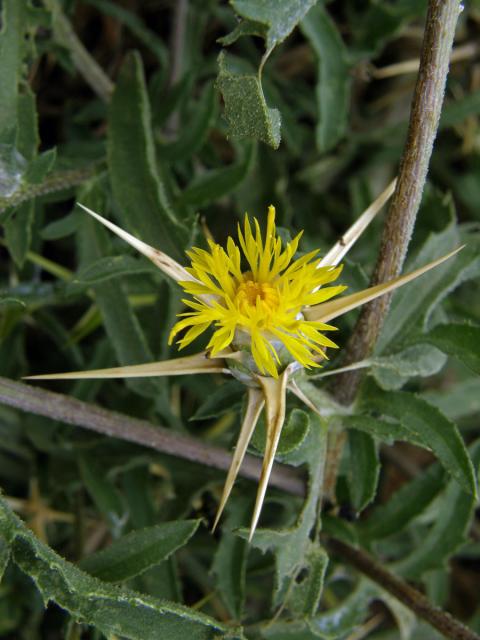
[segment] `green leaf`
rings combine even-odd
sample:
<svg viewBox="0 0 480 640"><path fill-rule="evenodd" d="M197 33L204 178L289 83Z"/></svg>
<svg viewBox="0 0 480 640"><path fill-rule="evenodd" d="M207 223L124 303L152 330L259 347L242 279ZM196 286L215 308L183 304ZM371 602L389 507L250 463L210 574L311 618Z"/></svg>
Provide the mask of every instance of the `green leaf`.
<svg viewBox="0 0 480 640"><path fill-rule="evenodd" d="M0 495L0 531L10 546L13 559L25 573L33 579L45 602L53 601L81 622L94 626L107 636L113 634L132 640L157 640L160 636L174 640L182 640L187 637L191 640L212 640L216 637L241 640L242 633L231 627L227 628L209 617L181 605L104 583L90 576L62 558L46 545L39 541L34 535L9 508Z"/></svg>
<svg viewBox="0 0 480 640"><path fill-rule="evenodd" d="M425 509L439 493L446 483L446 474L438 463L434 463L410 482L404 485L391 496L386 503L375 507L370 512L368 518L357 523L356 528L362 540L366 542L381 539L400 532L417 516L422 513Z"/></svg>
<svg viewBox="0 0 480 640"><path fill-rule="evenodd" d="M162 250L175 259L183 260L182 249L185 245L189 236L186 226L178 220L169 202L164 184L160 181L157 171L149 104L141 59L137 53L131 53L126 58L120 72L109 110L108 145L108 161L113 194L120 207L130 232L152 245Z"/></svg>
<svg viewBox="0 0 480 640"><path fill-rule="evenodd" d="M473 496L464 492L457 482L449 482L444 494L438 502L438 510L434 517L433 525L427 535L422 537L422 543L415 548L411 554L394 565L395 571L406 577L413 579L418 578L428 571L443 567L449 558L467 539L467 533L470 526L475 506L475 500ZM480 462L480 440L471 447L472 458L476 467Z"/></svg>
<svg viewBox="0 0 480 640"><path fill-rule="evenodd" d="M222 51L218 58L219 72L216 84L221 92L225 103L225 116L228 126L229 135L235 138L244 139L256 139L262 141L276 149L279 147L281 137L280 130L280 114L277 109L271 108L267 105L258 76L239 59Z"/></svg>
<svg viewBox="0 0 480 640"><path fill-rule="evenodd" d="M167 558L178 549L185 545L197 530L201 520L180 520L173 522L164 523L134 531L114 541L109 547L86 558L80 563L80 568L95 577L107 582L121 582L132 578L157 565Z"/></svg>
<svg viewBox="0 0 480 640"><path fill-rule="evenodd" d="M427 377L436 374L442 369L445 364L447 359L443 353L437 348L424 344L417 344L419 345L410 346L392 355L370 358L371 366L370 372L380 387L386 390L394 390L399 389L407 383L410 378L418 376Z"/></svg>
<svg viewBox="0 0 480 640"><path fill-rule="evenodd" d="M26 306L25 302L17 298L5 296L0 295L0 307L2 306L15 305L19 305L23 307L27 307Z"/></svg>
<svg viewBox="0 0 480 640"><path fill-rule="evenodd" d="M299 446L285 458L291 464L306 464L309 472L309 491L295 525L291 527L277 530L269 529L260 529L256 531L251 544L264 551L271 549L275 553L276 575L276 586L274 602L279 604L285 595L285 591L288 582L292 583L305 565L307 555L311 548L310 533L318 518L317 506L323 484L323 476L326 453L327 427L326 422L313 414L309 416L311 424L307 435ZM248 539L248 531L242 529L239 533L244 537Z"/></svg>
<svg viewBox="0 0 480 640"><path fill-rule="evenodd" d="M236 13L246 20L261 25L264 31L267 51L271 50L285 39L293 30L317 0L263 0L259 3L258 0L231 0L231 3Z"/></svg>
<svg viewBox="0 0 480 640"><path fill-rule="evenodd" d="M106 518L109 523L112 530L112 534L116 537L120 534L126 523L128 515L126 509L123 499L112 483L105 475L105 470L94 456L85 454L78 457L78 461L79 467L83 482L91 497L98 509Z"/></svg>
<svg viewBox="0 0 480 640"><path fill-rule="evenodd" d="M106 331L111 341L120 365L139 364L152 361L153 357L134 311L121 283L110 280L95 285L94 289L96 301L101 313ZM81 255L80 269L107 255L109 250L110 237L104 228L88 215L84 219L79 236ZM88 206L95 210L102 210L105 202L100 182L96 181L87 185L80 195L81 200ZM125 382L131 389L144 396L159 395L159 390L165 388L160 381L148 380L132 380Z"/></svg>
<svg viewBox="0 0 480 640"><path fill-rule="evenodd" d="M211 418L215 418L235 410L236 407L239 406L245 393L245 387L236 380L232 380L223 383L214 390L204 401L189 420L202 420Z"/></svg>
<svg viewBox="0 0 480 640"><path fill-rule="evenodd" d="M375 498L380 470L380 466L376 444L372 437L366 433L358 430L353 430L348 433L349 455L349 459L347 479L353 507L360 513Z"/></svg>
<svg viewBox="0 0 480 640"><path fill-rule="evenodd" d="M83 267L76 273L72 282L72 286L74 289L76 284L87 285L94 285L99 283L108 281L114 278L122 277L139 274L156 274L159 272L143 259L137 259L127 255L121 255L117 256L106 256L98 259L88 265Z"/></svg>
<svg viewBox="0 0 480 640"><path fill-rule="evenodd" d="M427 333L417 337L418 342L424 342L433 345L445 353L459 359L476 373L480 373L480 327L469 324L454 323L438 325Z"/></svg>
<svg viewBox="0 0 480 640"><path fill-rule="evenodd" d="M24 40L24 35L27 24L26 17L26 10L27 4L26 0L5 0L2 4L2 13L1 18L2 28L0 32L0 58L2 62L2 70L0 84L0 143L6 143L11 141L12 133L15 129L17 121L17 106L18 86L21 75L21 68L23 56Z"/></svg>
<svg viewBox="0 0 480 640"><path fill-rule="evenodd" d="M222 535L218 543L212 566L212 572L216 577L216 586L232 617L236 620L242 620L245 597L246 577L246 567L249 547L248 542L235 535L234 530L243 524L250 513L252 508L252 501L248 496L238 495L235 500L228 503L226 509L227 516L222 527Z"/></svg>
<svg viewBox="0 0 480 640"><path fill-rule="evenodd" d="M82 213L81 215L77 209L67 215L46 225L40 232L41 237L45 240L57 240L68 236L76 232L82 219Z"/></svg>
<svg viewBox="0 0 480 640"><path fill-rule="evenodd" d="M193 109L192 117L188 120L188 126L182 127L181 132L178 138L175 142L162 146L160 150L160 155L163 160L172 161L181 161L190 157L202 147L207 137L209 131L217 119L218 103L218 96L213 84L208 84L204 90L200 99Z"/></svg>
<svg viewBox="0 0 480 640"><path fill-rule="evenodd" d="M15 262L19 267L23 266L32 241L32 227L34 219L34 200L20 204L5 224L5 239L9 250ZM16 147L27 161L31 161L35 156L38 143L38 128L35 97L32 91L29 89L17 97L17 122L18 126L16 138Z"/></svg>
<svg viewBox="0 0 480 640"><path fill-rule="evenodd" d="M252 169L256 158L256 144L249 144L244 151L243 157L237 162L229 166L205 172L193 180L182 193L179 200L183 204L192 205L196 207L201 207L211 203L232 192L244 181Z"/></svg>
<svg viewBox="0 0 480 640"><path fill-rule="evenodd" d="M467 279L474 277L480 264L478 238L474 235L460 234L454 220L454 208L450 196L441 196L434 192L427 195L422 211L434 210L436 216L450 216L451 222L439 233L431 233L413 260L409 261L404 270L410 271L448 252L466 241L467 245L455 258L431 271L427 277L419 278L394 293L390 311L375 350L376 354L391 351L396 345L404 343L409 333L417 334L419 329L427 327L433 310L449 293Z"/></svg>
<svg viewBox="0 0 480 640"><path fill-rule="evenodd" d="M320 152L326 152L332 149L345 134L348 118L351 80L348 53L335 24L323 8L317 4L301 22L301 30L309 41L318 59L316 94L318 117L317 115L316 136L317 147Z"/></svg>
<svg viewBox="0 0 480 640"><path fill-rule="evenodd" d="M338 606L331 609L325 613L319 614L309 621L308 626L318 637L324 640L336 640L340 637L344 637L355 627L361 623L364 619L370 603L375 598L375 586L366 580L361 580L357 588Z"/></svg>
<svg viewBox="0 0 480 640"><path fill-rule="evenodd" d="M302 617L310 618L314 616L318 609L320 600L323 590L325 576L329 560L328 556L324 549L320 547L313 547L304 560L307 568L308 567L306 575L301 580L294 583L292 591L289 597L288 604L289 610L293 612L296 617Z"/></svg>
<svg viewBox="0 0 480 640"><path fill-rule="evenodd" d="M392 444L397 441L406 441L424 447L424 443L421 437L415 436L414 433L399 422L390 420L390 421L378 419L370 415L354 415L342 417L342 422L345 428L355 429L372 436L388 444Z"/></svg>
<svg viewBox="0 0 480 640"><path fill-rule="evenodd" d="M283 456L290 454L300 447L305 440L308 434L310 426L310 415L301 409L293 408L286 417L278 445L276 455ZM264 418L261 416L258 423L251 440L251 445L256 449L263 454L265 450L266 435Z"/></svg>
<svg viewBox="0 0 480 640"><path fill-rule="evenodd" d="M420 397L406 392L383 392L378 389L373 390L363 399L370 410L378 411L384 415L397 419L403 426L412 431L415 437L420 437L426 446L431 449L444 467L460 484L469 493L476 495L476 481L471 461L461 436L455 424L446 418L437 408L430 405Z"/></svg>
<svg viewBox="0 0 480 640"><path fill-rule="evenodd" d="M0 532L0 582L1 582L3 575L9 561L10 557L10 547L7 541Z"/></svg>
<svg viewBox="0 0 480 640"><path fill-rule="evenodd" d="M433 390L425 391L421 395L426 401L440 409L446 416L452 420L456 420L480 412L480 380L477 376L457 383L442 391Z"/></svg>
<svg viewBox="0 0 480 640"><path fill-rule="evenodd" d="M25 177L25 181L29 184L40 184L51 171L55 163L57 152L55 147L40 154L31 161L28 167Z"/></svg>

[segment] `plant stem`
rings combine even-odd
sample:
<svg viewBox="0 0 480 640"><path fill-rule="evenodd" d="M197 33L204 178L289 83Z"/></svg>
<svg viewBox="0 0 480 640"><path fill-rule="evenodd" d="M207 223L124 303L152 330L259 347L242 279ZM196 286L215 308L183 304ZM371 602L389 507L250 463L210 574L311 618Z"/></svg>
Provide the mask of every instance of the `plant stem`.
<svg viewBox="0 0 480 640"><path fill-rule="evenodd" d="M1 217L2 214L9 209L17 206L33 198L68 189L81 184L96 174L99 170L99 165L91 165L84 168L60 171L47 176L44 181L38 184L30 184L22 186L9 197L0 199L0 222L4 222Z"/></svg>
<svg viewBox="0 0 480 640"><path fill-rule="evenodd" d="M148 447L169 455L175 456L224 471L229 469L231 462L231 454L224 449L210 445L192 437L175 433L165 428L115 412L106 410L70 397L0 377L0 403L66 423L82 427L93 431ZM292 469L282 465L275 465L269 484L297 496L304 496L306 491L305 481ZM260 459L247 455L238 474L250 480L259 481L262 463Z"/></svg>
<svg viewBox="0 0 480 640"><path fill-rule="evenodd" d="M381 566L374 557L362 550L337 539L331 538L328 542L329 548L358 570L395 597L419 617L426 621L446 637L455 640L480 640L480 636L465 626L447 612L443 611L428 600L425 595Z"/></svg>
<svg viewBox="0 0 480 640"><path fill-rule="evenodd" d="M370 284L374 286L392 279L401 272L420 204L434 142L438 128L444 96L447 76L457 20L460 12L460 0L429 0L428 9L417 78L410 115L407 137L400 166L397 184L390 206L382 235L378 258ZM345 349L343 364L347 365L367 359L372 352L381 330L390 305L391 294L387 294L365 305ZM339 463L346 440L345 429L337 430L331 434L327 464L325 496L333 497ZM354 401L364 372L359 369L340 374L331 392L340 404L349 405Z"/></svg>
<svg viewBox="0 0 480 640"><path fill-rule="evenodd" d="M371 282L372 286L389 280L399 275L403 266L425 183L434 140L436 136L441 113L450 58L457 20L460 10L460 0L430 0L429 4L421 53L419 71L413 98L408 131L395 192L392 199L382 236L379 254ZM359 318L345 351L345 365L363 360L371 354L380 332L389 307L391 295L385 295L365 306ZM335 398L344 404L351 404L356 395L362 374L359 370L344 373L335 383Z"/></svg>

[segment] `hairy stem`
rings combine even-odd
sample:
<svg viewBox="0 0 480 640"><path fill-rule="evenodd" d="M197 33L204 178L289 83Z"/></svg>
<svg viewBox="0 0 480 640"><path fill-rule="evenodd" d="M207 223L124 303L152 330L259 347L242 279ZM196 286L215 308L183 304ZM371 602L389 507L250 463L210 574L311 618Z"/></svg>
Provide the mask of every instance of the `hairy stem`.
<svg viewBox="0 0 480 640"><path fill-rule="evenodd" d="M457 20L460 10L460 0L430 0L429 3L419 69L411 110L408 132L400 167L396 190L393 196L382 235L378 259L371 282L372 286L385 282L399 275L403 266L425 183L434 140L436 136L442 107L449 64ZM391 295L385 295L365 306L355 327L345 351L345 364L363 360L371 354L380 332L390 304ZM363 373L359 371L349 371L336 380L335 397L344 404L350 404L354 399Z"/></svg>
<svg viewBox="0 0 480 640"><path fill-rule="evenodd" d="M420 58L418 75L411 108L409 126L395 191L389 209L382 235L379 254L370 285L374 286L392 279L400 274L405 258L420 204L441 113L447 76L457 20L460 10L460 0L429 0L425 30ZM387 294L364 306L345 350L344 365L364 360L371 354L378 338L390 305L391 294ZM328 455L325 494L332 498L339 464L346 439L345 430L334 430L330 439ZM360 370L352 370L339 375L332 390L334 397L342 404L349 405L354 401L364 372Z"/></svg>
<svg viewBox="0 0 480 640"><path fill-rule="evenodd" d="M428 600L425 595L384 568L373 556L362 550L337 539L332 538L327 543L332 552L336 553L347 562L395 597L419 617L426 621L446 637L455 640L480 640L480 636L465 626L447 612L443 611Z"/></svg>
<svg viewBox="0 0 480 640"><path fill-rule="evenodd" d="M65 170L54 173L46 177L44 181L38 184L30 184L22 186L8 198L0 198L0 222L4 222L1 216L4 212L11 208L15 207L33 198L64 190L81 184L95 175L99 170L99 165L93 165L79 169Z"/></svg>
<svg viewBox="0 0 480 640"><path fill-rule="evenodd" d="M231 454L224 449L207 444L195 438L175 433L165 428L115 412L106 410L70 397L0 377L0 403L25 411L88 429L112 437L142 445L161 452L224 471L229 469L231 462ZM281 465L275 465L270 480L270 485L297 496L304 496L306 489L304 480L292 469ZM239 473L243 477L257 482L261 473L262 460L246 455Z"/></svg>

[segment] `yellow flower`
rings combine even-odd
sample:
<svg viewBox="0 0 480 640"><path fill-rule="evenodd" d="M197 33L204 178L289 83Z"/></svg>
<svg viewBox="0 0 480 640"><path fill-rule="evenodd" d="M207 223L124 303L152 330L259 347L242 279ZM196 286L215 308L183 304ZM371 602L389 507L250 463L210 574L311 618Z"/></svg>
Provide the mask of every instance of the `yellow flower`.
<svg viewBox="0 0 480 640"><path fill-rule="evenodd" d="M282 345L298 363L307 368L320 366L316 359L326 357L323 348L338 346L322 333L336 328L324 323L305 319L301 310L325 301L342 292L346 286L322 287L337 279L342 269L319 265L318 249L294 260L302 232L282 248L282 240L276 235L274 207L270 205L264 241L258 221L254 217L255 235L246 214L243 231L238 227L239 248L231 237L228 238L226 252L222 247L210 240L209 251L195 248L187 252L192 266L186 270L196 279L178 282L194 299L184 299L184 304L192 310L179 315L184 316L172 329L169 342L180 332L189 327L188 332L177 342L182 349L212 325L216 328L206 349L214 356L231 346L238 347L248 345L259 372L276 378L281 361L277 347Z"/></svg>
<svg viewBox="0 0 480 640"><path fill-rule="evenodd" d="M178 341L182 349L212 325L215 330L206 350L194 355L165 361L88 371L30 376L30 379L70 379L142 377L218 373L237 376L247 384L247 405L215 520L215 527L225 506L262 410L265 409L266 437L264 458L250 530L251 539L258 522L285 417L287 391L293 393L313 411L320 411L301 391L294 380L297 368L318 366L317 360L325 357L324 348L337 346L322 333L334 329L327 322L407 283L454 255L458 249L410 273L356 293L330 300L346 288L342 286L323 287L337 278L341 270L337 265L393 193L394 180L321 260L316 250L294 260L301 234L284 247L275 230L275 209L269 208L266 233L263 240L258 222L254 218L255 234L246 216L243 231L238 229L239 248L230 237L225 250L210 240L209 251L194 248L188 253L192 265L187 269L159 250L150 246L84 206L79 206L147 257L167 275L177 281L193 299L185 299L184 303L190 310L184 313L171 332L170 341L181 331L188 330Z"/></svg>

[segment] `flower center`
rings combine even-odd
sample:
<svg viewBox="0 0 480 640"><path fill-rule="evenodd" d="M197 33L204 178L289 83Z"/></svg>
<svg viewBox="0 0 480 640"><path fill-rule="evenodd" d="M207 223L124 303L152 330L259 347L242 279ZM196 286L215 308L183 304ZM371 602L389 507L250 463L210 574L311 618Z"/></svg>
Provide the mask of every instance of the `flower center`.
<svg viewBox="0 0 480 640"><path fill-rule="evenodd" d="M277 288L269 283L263 283L257 282L250 278L251 273L248 273L245 280L238 287L235 295L241 309L247 307L255 307L258 300L262 301L269 310L274 310L278 308L279 300L279 296Z"/></svg>

